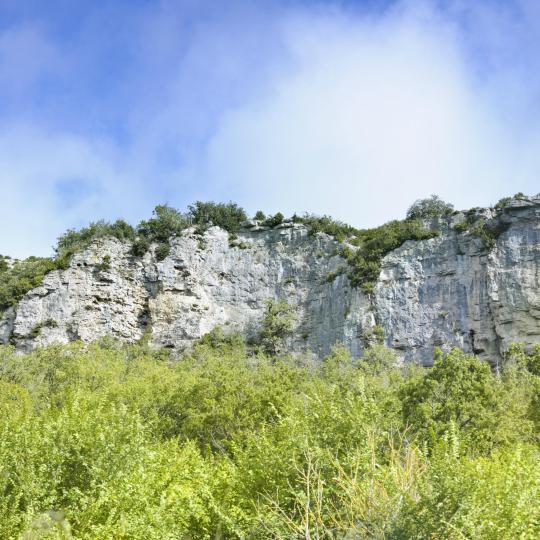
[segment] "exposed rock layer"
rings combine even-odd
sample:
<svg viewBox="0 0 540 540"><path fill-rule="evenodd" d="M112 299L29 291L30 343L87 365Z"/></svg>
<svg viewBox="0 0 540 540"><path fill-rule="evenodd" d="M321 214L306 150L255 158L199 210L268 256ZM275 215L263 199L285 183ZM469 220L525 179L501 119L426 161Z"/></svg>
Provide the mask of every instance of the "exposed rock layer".
<svg viewBox="0 0 540 540"><path fill-rule="evenodd" d="M29 292L16 308L4 313L0 322L0 342L11 342L24 351L36 346L79 339L89 341L108 335L132 342L147 334L152 344L181 350L215 327L256 336L268 299L283 298L296 307L296 328L288 344L295 351L310 350L322 358L336 342L346 345L354 355L360 355L376 324L384 329L385 341L407 360L430 364L434 347L458 346L497 363L510 343L517 340L531 344L540 342L540 198L512 202L501 213L486 212L493 225L503 230L492 249L486 249L481 239L469 233L457 233L452 227L464 217L461 213L444 222L431 224L442 231L438 238L407 242L384 258L381 273L371 298L351 286L343 268L346 263L338 254L339 243L323 233L311 237L303 225L287 225L269 230L254 227L241 233L235 245L230 246L228 233L218 228L210 228L202 238L189 229L171 241L171 254L159 263L150 251L141 259L130 255L130 246L113 239L99 240L85 251L74 255L68 270L50 272L41 286Z"/></svg>

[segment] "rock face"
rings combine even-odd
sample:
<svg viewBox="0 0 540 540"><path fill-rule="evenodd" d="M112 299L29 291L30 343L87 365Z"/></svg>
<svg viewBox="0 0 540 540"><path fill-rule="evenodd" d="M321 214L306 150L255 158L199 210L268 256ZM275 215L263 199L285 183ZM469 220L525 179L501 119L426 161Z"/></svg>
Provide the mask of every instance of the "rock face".
<svg viewBox="0 0 540 540"><path fill-rule="evenodd" d="M447 349L455 345L497 363L510 343L520 341L531 344L540 342L540 198L513 201L500 213L486 211L487 224L503 231L489 250L480 238L470 233L457 233L452 227L465 217L461 214L433 225L442 231L438 237L421 241L409 241L385 257L373 295L367 296L349 284L345 261L338 254L339 244L330 236L320 233L311 237L303 225L287 223L271 230L250 222L232 243L227 233L215 226L199 237L191 228L171 241L171 251L165 260L158 262L151 251L142 258L131 256L130 246L113 239L100 240L73 257L69 269L48 273L41 286L29 292L16 308L5 312L0 320L0 343L13 342L21 351L55 342L90 341L108 335L133 342L147 335L153 345L182 350L215 327L256 337L268 300L282 298L295 307L296 325L287 345L294 351L311 351L321 358L337 343L342 343L356 356L360 356L376 325L384 330L385 344L396 349L405 360L431 364L434 346Z"/></svg>

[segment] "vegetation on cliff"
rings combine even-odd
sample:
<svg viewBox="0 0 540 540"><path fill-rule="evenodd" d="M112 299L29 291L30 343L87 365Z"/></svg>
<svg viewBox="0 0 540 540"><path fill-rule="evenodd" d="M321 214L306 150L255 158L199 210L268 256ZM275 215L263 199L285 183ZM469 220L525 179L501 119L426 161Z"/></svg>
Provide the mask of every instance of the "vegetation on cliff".
<svg viewBox="0 0 540 540"><path fill-rule="evenodd" d="M158 261L165 259L170 251L170 239L178 235L188 227L193 226L197 234L203 234L210 225L218 226L229 232L232 239L236 239L236 234L247 217L246 211L233 202L221 203L197 201L182 212L167 205L157 205L150 219L141 221L135 228L121 219L111 223L100 220L78 230L70 229L59 237L53 258L39 258L33 257L7 265L7 259L0 256L0 312L17 303L29 290L40 284L45 274L51 270L67 268L72 256L88 247L91 243L100 238L113 237L132 244L132 254L137 257L142 256L154 245L154 255ZM312 235L322 232L330 235L344 245L340 253L348 262L347 272L353 286L361 287L365 293L371 293L380 272L383 257L407 241L428 239L438 235L438 230L426 228L425 221L436 217L448 217L454 207L433 194L430 198L417 200L409 209L405 220L393 220L378 227L367 229L358 229L327 216L317 216L310 214L292 216L291 221L304 224ZM468 232L481 238L488 250L506 228L497 222L490 223L478 213L479 209L472 209L466 213L465 220L453 226L457 232ZM281 212L267 217L261 210L254 217L267 227L277 226L286 219ZM512 198L501 199L495 208L501 212L511 200L523 198L523 194L517 194Z"/></svg>
<svg viewBox="0 0 540 540"><path fill-rule="evenodd" d="M396 367L394 352L375 344L361 360L353 360L345 349L337 347L321 365L303 364L284 355L272 356L248 349L240 337L213 332L175 363L165 351L153 351L142 345L122 346L112 341L89 345L56 346L17 356L10 347L0 347L0 538L156 539L171 538L355 538L534 539L540 535L540 458L539 347L531 353L517 345L511 350L501 375L493 374L484 363L457 350L446 355L438 354L432 370Z"/></svg>
<svg viewBox="0 0 540 540"><path fill-rule="evenodd" d="M48 258L30 257L22 261L14 261L9 266L3 258L0 267L0 313L12 306L16 305L21 298L30 290L40 285L45 274L58 267L52 259Z"/></svg>

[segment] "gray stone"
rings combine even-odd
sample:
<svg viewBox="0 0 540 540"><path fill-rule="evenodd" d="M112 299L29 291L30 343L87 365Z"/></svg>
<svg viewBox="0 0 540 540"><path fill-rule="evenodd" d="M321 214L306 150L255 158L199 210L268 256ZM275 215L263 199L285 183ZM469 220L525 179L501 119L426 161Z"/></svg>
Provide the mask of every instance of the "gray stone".
<svg viewBox="0 0 540 540"><path fill-rule="evenodd" d="M6 311L0 319L0 343L13 342L20 351L56 342L89 341L108 335L133 343L147 333L151 344L181 351L218 325L228 332L238 331L249 337L258 333L268 299L283 298L296 308L297 322L288 346L295 352L310 351L323 358L337 342L346 346L355 356L362 355L365 337L376 323L384 329L386 344L396 349L403 360L431 364L435 346L447 349L455 345L498 364L508 345L516 340L531 344L540 342L540 198L531 198L508 205L502 212L483 211L489 227L505 226L493 249L487 250L480 239L470 233L457 233L452 226L463 219L462 213L429 224L440 229L442 235L425 241L408 241L385 257L373 295L367 296L351 286L346 272L339 272L347 263L337 254L340 244L323 232L311 237L303 224L293 223L270 230L260 225L239 233L237 242L230 247L228 233L216 227L209 228L201 239L191 227L172 240L170 254L158 263L150 251L142 258L132 257L129 246L114 239L99 240L73 257L68 269L49 272L40 286L27 293L16 308ZM111 261L106 271L100 265L107 254Z"/></svg>

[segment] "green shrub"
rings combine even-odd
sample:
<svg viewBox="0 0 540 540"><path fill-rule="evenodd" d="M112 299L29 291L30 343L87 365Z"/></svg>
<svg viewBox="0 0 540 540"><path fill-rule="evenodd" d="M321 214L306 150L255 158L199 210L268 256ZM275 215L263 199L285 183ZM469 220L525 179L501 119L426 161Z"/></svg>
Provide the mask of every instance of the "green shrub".
<svg viewBox="0 0 540 540"><path fill-rule="evenodd" d="M451 215L454 209L452 204L444 202L441 198L436 195L432 195L428 198L420 199L414 202L409 208L407 212L406 219L426 219Z"/></svg>
<svg viewBox="0 0 540 540"><path fill-rule="evenodd" d="M149 242L168 243L170 238L181 233L189 224L187 217L175 209L167 205L157 205L153 211L153 217L148 220L140 222L137 227L137 234L145 239Z"/></svg>
<svg viewBox="0 0 540 540"><path fill-rule="evenodd" d="M407 240L420 240L432 238L438 235L438 231L426 230L420 220L411 219L404 221L392 221L376 228L358 231L353 243L357 246L357 250L346 248L341 253L351 266L349 277L352 285L361 287L366 294L371 293L380 273L382 258L390 252L399 247Z"/></svg>
<svg viewBox="0 0 540 540"><path fill-rule="evenodd" d="M145 237L139 237L133 242L131 251L134 256L138 257L142 257L147 252L150 247L150 241Z"/></svg>
<svg viewBox="0 0 540 540"><path fill-rule="evenodd" d="M333 236L337 241L342 242L346 241L352 237L356 236L359 231L353 227L342 222L335 220L328 216L318 216L311 214L306 214L302 217L296 216L296 221L302 223L307 227L310 234L314 235L320 232Z"/></svg>
<svg viewBox="0 0 540 540"><path fill-rule="evenodd" d="M129 224L122 220L118 220L112 224L102 220L91 224L78 230L70 229L58 238L55 250L55 259L58 267L63 269L67 268L72 255L77 252L81 251L87 247L94 241L99 238L112 237L124 242L130 242L134 240L135 236L135 230Z"/></svg>
<svg viewBox="0 0 540 540"><path fill-rule="evenodd" d="M464 220L459 222L454 225L453 228L455 231L459 233L463 233L469 230L470 224L467 219Z"/></svg>
<svg viewBox="0 0 540 540"><path fill-rule="evenodd" d="M269 354L278 354L283 352L284 341L292 332L296 318L293 307L288 304L285 300L276 300L278 301L268 300L266 312L263 320L261 334L261 344L264 350Z"/></svg>
<svg viewBox="0 0 540 540"><path fill-rule="evenodd" d="M501 209L508 205L513 199L513 197L502 197L495 205L495 209Z"/></svg>
<svg viewBox="0 0 540 540"><path fill-rule="evenodd" d="M0 312L5 310L17 304L27 292L41 284L45 275L56 268L56 264L53 259L47 258L30 257L21 261L15 261L11 267L1 272L0 289Z"/></svg>
<svg viewBox="0 0 540 540"><path fill-rule="evenodd" d="M8 270L10 266L8 263L11 257L7 256L0 255L0 273L4 272Z"/></svg>
<svg viewBox="0 0 540 540"><path fill-rule="evenodd" d="M100 272L106 271L110 270L111 264L110 266L111 260L111 259L109 255L105 255L100 263L96 264L95 266L97 271Z"/></svg>
<svg viewBox="0 0 540 540"><path fill-rule="evenodd" d="M0 347L0 538L128 538L138 540L170 538L472 538L489 539L537 538L540 532L540 457L537 442L538 424L526 429L528 414L533 414L539 379L527 366L536 353L518 345L511 347L503 375L492 374L488 365L457 351L437 358L433 369L399 368L395 353L375 343L361 359L354 359L346 348L337 345L321 365L252 350L239 336L214 329L174 363L166 351L150 349L146 344L124 345L107 338L98 343L46 347L21 356L9 347ZM278 317L289 311L284 305L271 311L272 329L288 329Z"/></svg>
<svg viewBox="0 0 540 540"><path fill-rule="evenodd" d="M276 226L281 224L284 220L284 215L280 212L279 212L275 214L275 215L267 217L263 223L263 225L270 227L276 227Z"/></svg>
<svg viewBox="0 0 540 540"><path fill-rule="evenodd" d="M446 355L439 354L432 369L421 379L412 381L402 389L402 395L404 420L431 445L454 425L459 430L468 444L478 451L489 451L502 441L527 440L531 428L527 410L519 407L518 402L504 390L515 392L516 388L510 385L505 389L492 373L487 363L456 349Z"/></svg>
<svg viewBox="0 0 540 540"><path fill-rule="evenodd" d="M159 243L155 250L155 254L156 258L158 261L162 261L169 255L170 251L170 247L169 243Z"/></svg>
<svg viewBox="0 0 540 540"><path fill-rule="evenodd" d="M245 211L236 204L231 202L227 203L204 202L198 201L188 207L189 211L189 215L192 220L193 224L197 225L200 230L205 230L210 224L220 227L230 233L235 233L239 230L241 222L247 220L247 215Z"/></svg>

